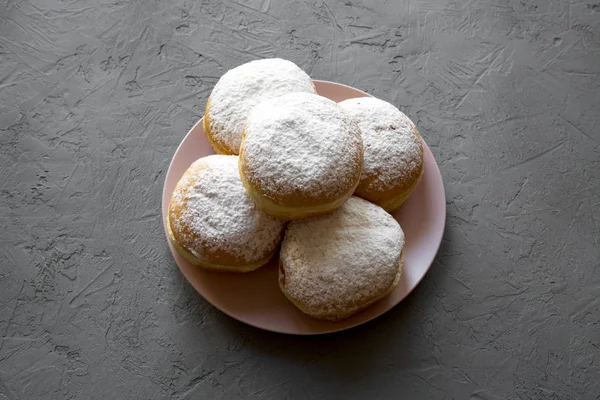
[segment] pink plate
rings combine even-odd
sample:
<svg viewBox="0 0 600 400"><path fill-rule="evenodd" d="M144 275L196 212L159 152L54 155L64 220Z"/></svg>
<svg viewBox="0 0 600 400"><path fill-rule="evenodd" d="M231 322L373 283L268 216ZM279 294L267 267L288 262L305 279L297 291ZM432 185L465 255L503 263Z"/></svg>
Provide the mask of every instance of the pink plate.
<svg viewBox="0 0 600 400"><path fill-rule="evenodd" d="M399 210L393 214L404 230L406 238L404 272L399 284L389 296L350 318L336 323L317 320L305 315L292 305L280 291L278 284L277 261L273 260L265 266L254 272L246 274L238 274L210 272L194 267L176 253L169 243L172 254L182 273L196 290L208 301L221 311L238 320L261 329L290 334L320 334L344 330L366 322L381 315L399 303L415 288L430 267L440 245L444 229L446 210L445 193L439 169L429 148L425 145L425 165L423 179L411 196ZM214 153L204 134L201 119L188 133L178 148L171 162L164 185L162 200L162 215L165 222L171 195L177 182L190 165L197 159ZM350 98L370 96L368 94L348 86L325 81L314 81L318 93L337 102Z"/></svg>

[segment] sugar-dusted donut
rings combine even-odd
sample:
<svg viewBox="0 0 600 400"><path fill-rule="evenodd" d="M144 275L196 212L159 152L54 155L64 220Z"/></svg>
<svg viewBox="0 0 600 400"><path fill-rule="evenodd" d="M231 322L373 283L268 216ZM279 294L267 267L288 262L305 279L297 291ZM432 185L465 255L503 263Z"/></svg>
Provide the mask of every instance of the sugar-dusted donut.
<svg viewBox="0 0 600 400"><path fill-rule="evenodd" d="M355 193L359 196L381 206L388 211L398 208L410 195L421 179L424 169L423 147L421 139L416 127L407 116L391 104L379 99L370 97L365 97L346 100L339 103L344 110L358 121L364 144L364 165L360 182Z"/></svg>
<svg viewBox="0 0 600 400"><path fill-rule="evenodd" d="M261 101L292 92L300 92L315 93L315 89L311 79L305 72L292 62L275 58L258 60L241 65L226 72L219 80L213 89L207 102L203 124L206 137L215 151L220 154L230 154L237 155L239 151L244 123L250 110Z"/></svg>
<svg viewBox="0 0 600 400"><path fill-rule="evenodd" d="M240 175L245 187L261 209L271 215L287 219L297 219L329 212L337 208L352 195L359 181L363 163L363 147L358 124L343 111L341 107L331 100L315 94L301 93L291 93L262 102L250 112L246 124L239 159Z"/></svg>
<svg viewBox="0 0 600 400"><path fill-rule="evenodd" d="M382 208L358 197L353 196L338 209L331 214L290 222L286 229L280 253L279 272L279 285L286 297L303 312L315 318L337 321L346 318L388 295L397 286L403 270L404 233L396 220Z"/></svg>
<svg viewBox="0 0 600 400"><path fill-rule="evenodd" d="M281 241L285 223L260 211L246 192L239 177L237 156L212 155L198 160L192 164L179 181L172 195L169 207L167 224L170 241L177 252L191 263L209 269L225 271L246 272L256 269L265 264L276 252Z"/></svg>

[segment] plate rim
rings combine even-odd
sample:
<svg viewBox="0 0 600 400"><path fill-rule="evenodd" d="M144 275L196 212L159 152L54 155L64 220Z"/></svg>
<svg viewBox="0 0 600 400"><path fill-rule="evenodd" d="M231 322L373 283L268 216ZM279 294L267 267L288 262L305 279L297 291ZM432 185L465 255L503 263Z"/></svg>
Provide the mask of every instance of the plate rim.
<svg viewBox="0 0 600 400"><path fill-rule="evenodd" d="M199 124L203 124L204 120L204 114L188 131L182 139L174 152L170 162L164 179L161 198L161 218L164 232L171 255L180 272L194 290L207 302L212 306L229 317L255 328L276 333L289 335L304 336L322 335L345 331L359 326L369 322L385 314L395 307L407 298L421 282L430 270L438 253L442 242L447 220L446 192L442 175L437 162L425 140L420 136L423 143L431 154L434 161L435 173L439 178L443 195L443 213L442 228L440 232L439 237L435 237L435 249L426 269L416 282L406 293L402 298L388 309L379 314L371 316L351 326L344 326L316 332L295 332L277 329L258 325L247 319L231 313L212 302L200 291L195 286L174 257L173 251L174 251L169 239L165 216L168 212L168 207L165 211L165 195L168 183L168 178L176 158L183 144L196 128ZM366 97L375 97L368 93L348 85L331 81L323 80L313 79L314 84L320 84L345 87L344 88L362 93Z"/></svg>

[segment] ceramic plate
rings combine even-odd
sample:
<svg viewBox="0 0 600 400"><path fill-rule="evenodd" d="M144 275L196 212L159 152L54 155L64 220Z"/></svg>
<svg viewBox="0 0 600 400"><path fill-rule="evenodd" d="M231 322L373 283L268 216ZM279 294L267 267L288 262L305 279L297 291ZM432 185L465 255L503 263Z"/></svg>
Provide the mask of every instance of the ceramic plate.
<svg viewBox="0 0 600 400"><path fill-rule="evenodd" d="M336 323L317 320L305 315L289 302L279 289L278 282L277 259L258 270L247 274L235 274L204 271L191 265L176 253L169 243L172 254L180 270L190 283L205 299L227 315L250 325L270 331L292 334L320 334L344 330L366 322L381 315L399 303L415 288L430 267L438 250L444 230L446 210L445 193L439 169L429 148L425 144L424 149L425 163L424 174L420 183L411 196L398 211L392 213L404 230L406 239L404 272L398 285L390 295L361 312L348 319ZM179 146L171 162L164 185L162 200L162 215L165 222L171 195L177 182L190 165L197 159L214 153L203 132L203 124L201 119L188 133ZM349 98L364 97L370 95L351 87L327 81L314 81L319 94L338 102Z"/></svg>

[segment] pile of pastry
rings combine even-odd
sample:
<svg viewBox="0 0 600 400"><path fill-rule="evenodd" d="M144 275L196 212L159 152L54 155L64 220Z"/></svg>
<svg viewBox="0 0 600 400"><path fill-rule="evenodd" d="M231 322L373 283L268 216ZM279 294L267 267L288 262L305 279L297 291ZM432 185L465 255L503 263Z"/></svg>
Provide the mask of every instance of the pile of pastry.
<svg viewBox="0 0 600 400"><path fill-rule="evenodd" d="M198 267L227 272L249 272L263 266L279 251L279 286L288 299L304 313L319 319L340 320L361 310L390 293L398 283L403 269L404 234L399 224L388 212L398 208L416 187L423 173L423 147L418 131L408 117L391 104L372 97L354 98L337 103L317 94L311 78L294 63L280 59L265 59L244 64L225 73L214 87L206 106L203 131L217 155L206 156L193 163L178 182L170 201L167 224L171 243L180 255Z"/></svg>

